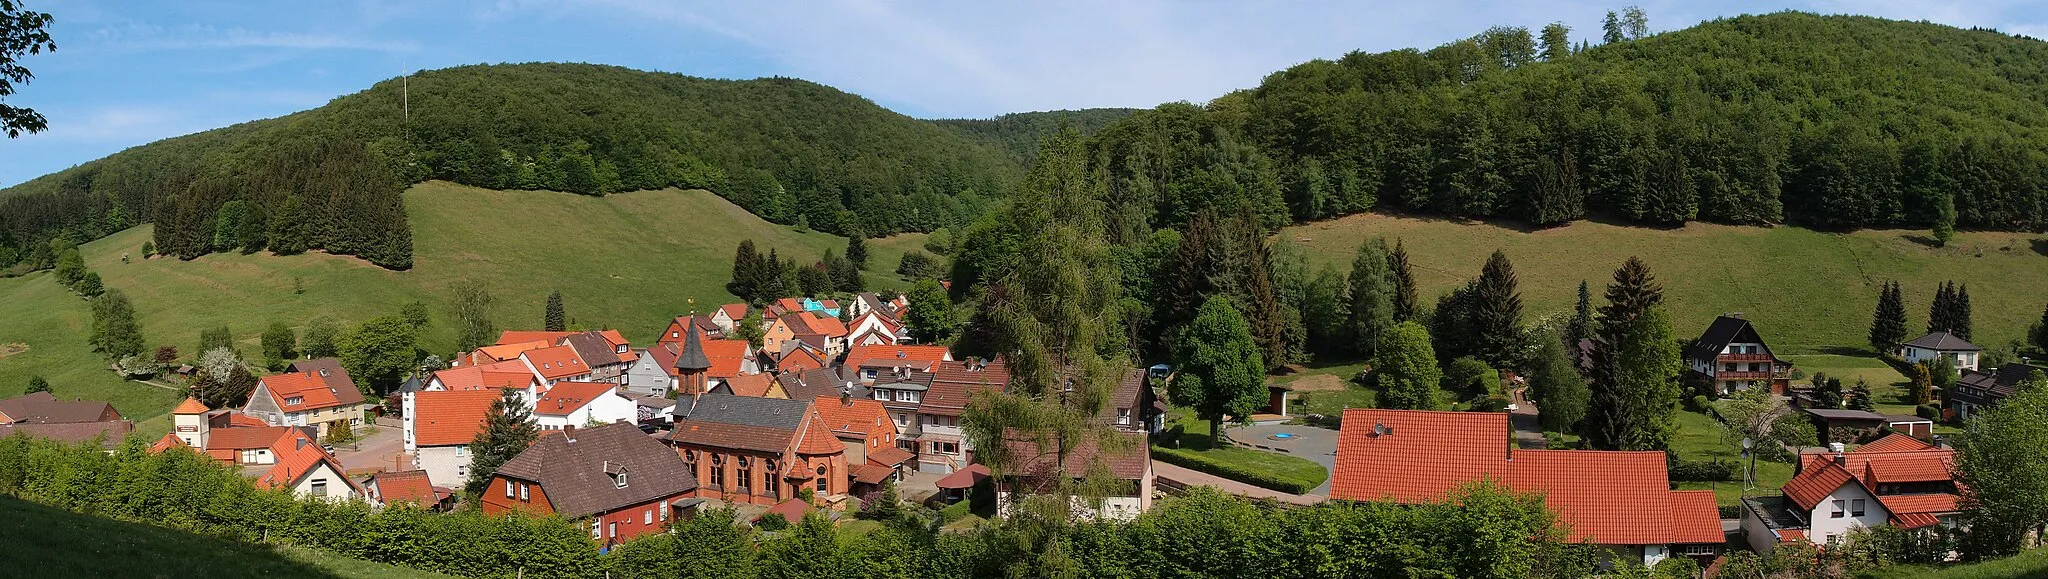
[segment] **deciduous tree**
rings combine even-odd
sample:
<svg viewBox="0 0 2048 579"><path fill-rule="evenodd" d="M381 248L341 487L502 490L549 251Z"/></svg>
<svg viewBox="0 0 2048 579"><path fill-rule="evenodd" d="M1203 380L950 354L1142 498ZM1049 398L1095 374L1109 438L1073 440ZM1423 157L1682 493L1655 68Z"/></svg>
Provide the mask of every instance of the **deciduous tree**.
<svg viewBox="0 0 2048 579"><path fill-rule="evenodd" d="M272 322L260 338L266 365L273 371L281 370L284 366L286 361L298 358L296 335L291 327L282 322Z"/></svg>
<svg viewBox="0 0 2048 579"><path fill-rule="evenodd" d="M1438 397L1437 390L1443 376L1427 330L1415 322L1403 322L1393 327L1381 342L1380 350L1373 360L1373 377L1379 389L1380 407L1398 409L1436 409Z"/></svg>
<svg viewBox="0 0 2048 579"><path fill-rule="evenodd" d="M1354 352L1363 357L1370 357L1376 354L1379 342L1395 322L1394 300L1395 290L1384 240L1377 239L1360 244L1347 283L1348 322L1344 328L1354 345Z"/></svg>
<svg viewBox="0 0 2048 579"><path fill-rule="evenodd" d="M936 279L926 278L918 281L906 296L910 304L904 316L904 323L913 340L929 344L944 343L956 334L959 324L951 301L944 287Z"/></svg>
<svg viewBox="0 0 2048 579"><path fill-rule="evenodd" d="M1554 334L1538 340L1539 349L1529 379L1529 389L1536 404L1543 429L1550 432L1576 432L1577 425L1586 415L1590 394L1585 378L1580 372L1576 349L1568 350L1564 347L1564 340Z"/></svg>
<svg viewBox="0 0 2048 579"><path fill-rule="evenodd" d="M336 340L335 347L342 364L366 392L381 393L390 391L412 370L419 359L415 329L398 316L384 316L367 321Z"/></svg>
<svg viewBox="0 0 2048 579"><path fill-rule="evenodd" d="M466 352L493 343L497 332L491 313L493 299L481 283L471 280L461 280L454 285L451 307L452 316L457 332L457 349Z"/></svg>
<svg viewBox="0 0 2048 579"><path fill-rule="evenodd" d="M2048 523L2048 388L2037 381L2018 387L2014 395L1994 407L1976 411L1953 442L1956 452L1954 474L1962 498L1959 502L1966 530L1961 547L1966 559L1981 560L2012 555L2019 551L2025 534Z"/></svg>
<svg viewBox="0 0 2048 579"><path fill-rule="evenodd" d="M49 14L29 10L15 2L0 2L0 97L16 94L18 84L26 84L33 77L28 68L18 62L21 57L56 50L56 45L48 32L55 19ZM0 131L4 131L9 138L16 138L25 133L32 134L45 130L47 126L45 118L33 109L0 104Z"/></svg>
<svg viewBox="0 0 2048 579"><path fill-rule="evenodd" d="M1265 366L1249 326L1227 296L1210 297L1201 307L1195 318L1183 326L1176 336L1172 349L1177 374L1168 391L1175 405L1193 408L1199 418L1209 421L1211 440L1219 440L1222 422L1229 416L1241 424L1249 423L1250 415L1266 401L1267 393L1264 384Z"/></svg>

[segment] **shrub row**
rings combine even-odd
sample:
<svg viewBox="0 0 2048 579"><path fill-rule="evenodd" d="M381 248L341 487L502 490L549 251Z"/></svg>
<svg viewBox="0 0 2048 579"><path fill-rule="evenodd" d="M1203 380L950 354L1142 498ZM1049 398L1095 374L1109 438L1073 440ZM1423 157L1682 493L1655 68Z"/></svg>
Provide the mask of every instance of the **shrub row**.
<svg viewBox="0 0 2048 579"><path fill-rule="evenodd" d="M1320 485L1322 481L1305 481L1247 469L1236 464L1216 460L1192 450L1152 446L1151 453L1153 458L1164 462L1264 488L1292 494L1304 494Z"/></svg>
<svg viewBox="0 0 2048 579"><path fill-rule="evenodd" d="M1740 471L1735 463L1723 461L1705 461L1675 460L1669 464L1669 479L1675 482L1719 482L1734 481Z"/></svg>

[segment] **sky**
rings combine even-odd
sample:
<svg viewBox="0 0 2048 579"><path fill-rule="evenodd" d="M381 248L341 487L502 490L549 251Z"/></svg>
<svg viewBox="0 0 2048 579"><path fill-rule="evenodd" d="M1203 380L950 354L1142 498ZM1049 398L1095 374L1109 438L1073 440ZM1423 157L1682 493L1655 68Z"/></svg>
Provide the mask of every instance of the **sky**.
<svg viewBox="0 0 2048 579"><path fill-rule="evenodd" d="M1172 101L1202 102L1232 90L1253 87L1267 74L1307 60L1338 57L1347 52L1435 47L1497 25L1536 27L1558 20L1572 26L1574 40L1597 38L1604 13L1622 4L1584 1L1388 0L1325 1L1119 0L1003 2L820 0L801 2L707 2L684 0L341 0L284 4L222 1L126 2L99 0L26 0L28 8L53 14L56 51L22 58L35 78L0 103L34 108L48 118L48 132L0 141L0 188L156 140L307 109L410 71L480 63L551 61L598 63L716 78L799 77L860 94L890 109L919 118L984 118L1010 112L1100 107L1149 107ZM1786 10L1845 13L1993 28L2048 39L2048 3L2019 0L1783 0L1667 1L1640 1L1654 30L1680 29L1711 18Z"/></svg>

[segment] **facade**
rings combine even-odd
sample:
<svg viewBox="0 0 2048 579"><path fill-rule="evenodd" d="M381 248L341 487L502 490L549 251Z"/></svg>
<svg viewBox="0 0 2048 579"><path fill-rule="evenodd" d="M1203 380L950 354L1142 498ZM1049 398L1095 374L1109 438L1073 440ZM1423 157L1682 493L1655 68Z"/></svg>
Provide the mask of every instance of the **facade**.
<svg viewBox="0 0 2048 579"><path fill-rule="evenodd" d="M1952 392L1948 393L1949 409L1960 419L1965 419L1982 409L1994 406L2013 395L2020 384L2031 379L2036 372L2048 375L2048 368L2022 363L2001 365L1996 371L1963 370Z"/></svg>
<svg viewBox="0 0 2048 579"><path fill-rule="evenodd" d="M961 430L960 420L968 401L974 393L986 389L1000 389L1007 386L1009 376L1005 367L1000 361L992 363L972 359L963 361L942 362L936 365L931 377L929 388L918 406L914 427L915 437L907 449L913 451L918 460L917 468L922 472L953 473L974 463L974 447Z"/></svg>
<svg viewBox="0 0 2048 579"><path fill-rule="evenodd" d="M1548 507L1569 530L1569 540L1599 545L1609 558L1648 566L1677 554L1712 561L1725 541L1712 491L1671 491L1664 453L1567 450L1526 450L1512 448L1508 414L1488 413L1350 409L1344 413L1331 485L1331 499L1417 503L1441 500L1458 485L1491 478L1515 491L1541 493Z"/></svg>
<svg viewBox="0 0 2048 579"><path fill-rule="evenodd" d="M414 467L425 471L434 486L458 487L468 482L471 459L467 446L481 431L490 407L501 397L502 388L410 392L403 394L403 441L405 451L414 456Z"/></svg>
<svg viewBox="0 0 2048 579"><path fill-rule="evenodd" d="M745 319L749 310L748 304L743 303L723 304L711 314L710 319L720 330L722 335L730 335L741 321Z"/></svg>
<svg viewBox="0 0 2048 579"><path fill-rule="evenodd" d="M1164 402L1157 394L1149 378L1149 373L1141 368L1125 372L1117 390L1113 393L1098 420L1121 430L1154 434L1163 430L1167 408Z"/></svg>
<svg viewBox="0 0 2048 579"><path fill-rule="evenodd" d="M1957 487L1950 474L1953 464L1953 452L1901 434L1892 434L1852 451L1802 455L1796 475L1782 487L1782 496L1744 499L1742 526L1747 544L1756 552L1768 554L1778 544L1803 540L1821 546L1832 545L1856 529L1889 525L1909 529L1954 528L1957 511Z"/></svg>
<svg viewBox="0 0 2048 579"><path fill-rule="evenodd" d="M876 310L868 309L857 314L848 327L848 341L850 349L857 349L862 346L890 346L909 342L907 328L901 323ZM862 304L860 300L854 304Z"/></svg>
<svg viewBox="0 0 2048 579"><path fill-rule="evenodd" d="M673 351L665 344L657 344L655 347L638 351L635 362L626 369L621 386L623 391L629 394L640 396L664 397L674 388L674 376L670 371L673 361ZM669 354L666 365L655 354L658 350Z"/></svg>
<svg viewBox="0 0 2048 579"><path fill-rule="evenodd" d="M896 440L898 431L894 423L886 418L885 410L879 402L871 399L853 397L850 392L839 396L823 396L815 398L813 404L824 424L846 448L846 458L854 483L853 494L862 494L859 487L879 485L888 480L900 480L901 467L912 466L913 453L897 447Z"/></svg>
<svg viewBox="0 0 2048 579"><path fill-rule="evenodd" d="M849 493L850 481L845 445L834 435L809 400L790 400L706 394L677 402L673 428L665 439L699 481L698 497L769 506L796 496L798 488L811 488L818 501Z"/></svg>
<svg viewBox="0 0 2048 579"><path fill-rule="evenodd" d="M602 332L589 331L569 335L560 340L560 345L571 348L592 373L588 381L599 382L623 383L625 371L637 360L637 355L622 338L615 341Z"/></svg>
<svg viewBox="0 0 2048 579"><path fill-rule="evenodd" d="M1736 314L1717 317L1699 338L1686 347L1684 355L1691 380L1711 386L1714 391L1724 394L1755 387L1769 387L1774 394L1784 395L1790 386L1791 363L1776 358L1752 323Z"/></svg>
<svg viewBox="0 0 2048 579"><path fill-rule="evenodd" d="M494 516L510 512L561 516L589 528L593 538L606 548L664 528L673 517L677 502L696 495L698 483L673 451L630 424L611 424L587 429L570 428L546 434L525 451L505 463L494 474L480 500L483 513Z"/></svg>
<svg viewBox="0 0 2048 579"><path fill-rule="evenodd" d="M717 323L718 313L711 315L695 315L679 316L673 319L657 340L657 344L675 344L679 346L684 340L684 332L693 327L706 336L715 338L724 336L726 332L730 330L730 326Z"/></svg>
<svg viewBox="0 0 2048 579"><path fill-rule="evenodd" d="M595 377L591 368L578 356L573 348L568 346L554 346L525 351L518 356L545 387L550 387L563 381L592 381Z"/></svg>
<svg viewBox="0 0 2048 579"><path fill-rule="evenodd" d="M294 428L272 445L271 452L276 458L274 464L257 476L255 482L257 488L272 489L290 489L297 497L342 501L364 496L363 489L346 475L340 463L303 430Z"/></svg>
<svg viewBox="0 0 2048 579"><path fill-rule="evenodd" d="M315 365L307 371L289 372L260 378L242 412L276 426L313 426L318 436L325 437L337 429L353 430L361 425L365 413L370 406L358 388L335 363L332 368Z"/></svg>
<svg viewBox="0 0 2048 579"><path fill-rule="evenodd" d="M541 430L562 430L567 427L578 427L596 424L609 424L619 422L635 423L638 418L637 405L633 400L620 395L616 384L601 382L564 382L555 385L539 397L533 408L533 418Z"/></svg>
<svg viewBox="0 0 2048 579"><path fill-rule="evenodd" d="M1932 332L1899 345L1896 353L1907 362L1915 364L1940 358L1948 358L1958 370L1978 370L1981 349L1965 340L1946 332Z"/></svg>
<svg viewBox="0 0 2048 579"><path fill-rule="evenodd" d="M1154 487L1154 474L1146 440L1141 433L1125 432L1120 435L1130 438L1124 451L1112 453L1100 449L1092 442L1081 443L1066 453L1064 463L1059 455L1029 440L1015 439L1008 441L1009 450L1019 462L1012 473L998 480L995 486L999 515L1007 516L1015 501L1010 499L1011 494L1041 492L1057 484L1061 476L1079 478L1098 462L1107 467L1113 478L1128 483L1124 492L1103 498L1099 508L1077 497L1069 507L1076 518L1127 521L1150 509Z"/></svg>

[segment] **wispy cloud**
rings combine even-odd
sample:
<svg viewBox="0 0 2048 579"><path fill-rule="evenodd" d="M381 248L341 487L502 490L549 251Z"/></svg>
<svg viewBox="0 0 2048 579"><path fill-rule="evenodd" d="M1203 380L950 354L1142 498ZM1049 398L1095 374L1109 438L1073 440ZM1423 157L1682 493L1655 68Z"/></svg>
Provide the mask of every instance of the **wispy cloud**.
<svg viewBox="0 0 2048 579"><path fill-rule="evenodd" d="M81 44L88 50L99 49L122 52L136 52L182 50L241 49L347 50L381 52L409 52L419 49L416 41L398 41L350 37L333 34L251 30L243 28L220 28L197 24L171 28L139 23L121 25L101 27L90 32Z"/></svg>

